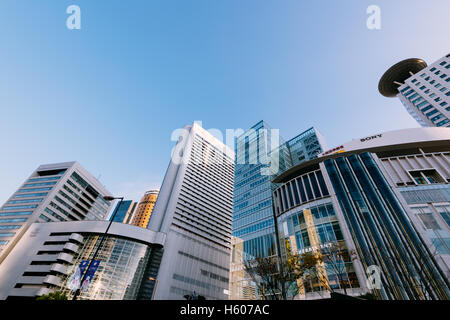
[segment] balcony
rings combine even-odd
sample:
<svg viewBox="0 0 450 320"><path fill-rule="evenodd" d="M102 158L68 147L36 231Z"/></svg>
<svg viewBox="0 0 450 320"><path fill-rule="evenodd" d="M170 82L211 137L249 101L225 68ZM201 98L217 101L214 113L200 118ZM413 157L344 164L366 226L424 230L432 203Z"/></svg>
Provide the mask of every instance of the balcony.
<svg viewBox="0 0 450 320"><path fill-rule="evenodd" d="M73 257L73 256L67 253L60 253L56 258L56 260L69 263L72 263Z"/></svg>
<svg viewBox="0 0 450 320"><path fill-rule="evenodd" d="M70 237L69 238L70 241L77 242L81 244L83 242L84 238L83 236L77 233L72 233Z"/></svg>
<svg viewBox="0 0 450 320"><path fill-rule="evenodd" d="M56 263L52 265L50 270L57 273L62 274L66 274L67 272L67 267L61 264L57 263Z"/></svg>
<svg viewBox="0 0 450 320"><path fill-rule="evenodd" d="M61 279L59 277L52 275L47 275L43 281L43 283L50 284L56 286L60 286L61 282Z"/></svg>
<svg viewBox="0 0 450 320"><path fill-rule="evenodd" d="M80 247L72 243L66 243L63 248L63 250L70 251L76 253L78 250L79 248Z"/></svg>

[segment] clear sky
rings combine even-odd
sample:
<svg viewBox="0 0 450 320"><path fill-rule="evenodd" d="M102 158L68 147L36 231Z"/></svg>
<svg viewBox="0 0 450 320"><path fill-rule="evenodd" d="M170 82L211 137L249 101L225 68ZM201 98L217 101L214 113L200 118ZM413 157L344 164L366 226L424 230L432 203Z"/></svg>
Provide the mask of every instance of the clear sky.
<svg viewBox="0 0 450 320"><path fill-rule="evenodd" d="M159 187L170 159L172 130L201 119L206 129L248 128L263 118L287 140L311 126L316 126L332 147L355 138L385 131L418 126L397 99L387 99L377 92L378 79L389 66L405 58L418 57L430 63L450 52L450 0L342 0L338 1L262 0L39 0L0 0L0 203L4 202L39 164L77 160L116 195L138 200L147 189ZM66 29L66 8L73 3L81 7L81 30ZM373 3L381 8L381 30L368 30L366 8Z"/></svg>

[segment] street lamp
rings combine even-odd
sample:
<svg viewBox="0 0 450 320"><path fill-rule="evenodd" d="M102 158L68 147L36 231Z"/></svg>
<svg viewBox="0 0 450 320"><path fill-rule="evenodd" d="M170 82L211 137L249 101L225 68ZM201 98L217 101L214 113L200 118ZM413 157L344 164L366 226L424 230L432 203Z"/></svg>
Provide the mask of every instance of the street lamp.
<svg viewBox="0 0 450 320"><path fill-rule="evenodd" d="M150 277L149 280L154 281L155 281L155 287L153 291L152 298L151 300L154 300L154 297L157 289L158 283L158 279L156 279L152 277Z"/></svg>
<svg viewBox="0 0 450 320"><path fill-rule="evenodd" d="M122 203L124 198L122 197L104 196L103 199L107 201L112 201L117 199L121 199L119 203L116 207L111 217L107 228L103 234L101 240L88 265L85 269L83 275L81 279L80 284L73 297L72 300L76 300L79 295L81 290L81 286L85 280L91 265L95 259L97 255L100 250L114 219L119 207L120 207Z"/></svg>

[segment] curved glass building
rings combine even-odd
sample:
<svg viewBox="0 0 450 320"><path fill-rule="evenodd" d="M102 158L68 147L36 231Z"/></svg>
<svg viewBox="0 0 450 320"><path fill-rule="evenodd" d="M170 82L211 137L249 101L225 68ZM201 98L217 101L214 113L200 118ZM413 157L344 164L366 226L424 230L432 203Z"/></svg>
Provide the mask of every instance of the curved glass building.
<svg viewBox="0 0 450 320"><path fill-rule="evenodd" d="M165 234L160 233L130 225L113 222L106 238L93 264L95 267L89 269L87 276L89 283L80 283L82 276L100 243L102 235L110 221L81 221L77 222L45 223L33 223L13 250L0 266L0 273L9 275L0 279L0 300L7 299L34 299L39 296L56 291L64 292L70 300L78 287L82 287L78 300L127 300L146 299L150 300L157 289L156 279L160 265L165 239Z"/></svg>
<svg viewBox="0 0 450 320"><path fill-rule="evenodd" d="M311 251L319 255L332 244L342 244L345 252L340 262L341 266L346 266L340 272L328 265L316 266L324 269L328 286L334 291L356 295L369 291L380 299L449 299L450 233L450 128L418 128L381 133L355 140L321 154L318 158L293 167L275 178L274 183L282 183L273 193L282 256L286 257L288 250L300 253ZM325 291L323 283L300 280L298 292L292 293L299 298L309 298L322 297Z"/></svg>

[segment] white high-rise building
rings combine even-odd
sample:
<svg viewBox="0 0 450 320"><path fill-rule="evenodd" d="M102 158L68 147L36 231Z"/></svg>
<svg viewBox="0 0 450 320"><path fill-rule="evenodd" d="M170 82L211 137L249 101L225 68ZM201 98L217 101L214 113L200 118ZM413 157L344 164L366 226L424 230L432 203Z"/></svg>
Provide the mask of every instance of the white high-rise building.
<svg viewBox="0 0 450 320"><path fill-rule="evenodd" d="M379 90L381 94L387 97L398 97L406 109L421 126L426 127L450 127L450 53L429 66L422 59L410 59L404 60L396 64L386 71L380 80L379 85Z"/></svg>
<svg viewBox="0 0 450 320"><path fill-rule="evenodd" d="M3 261L32 223L37 222L55 222L85 220L105 220L111 205L102 197L111 195L109 191L104 188L99 181L76 162L40 165L31 175L6 202L0 209L0 263Z"/></svg>
<svg viewBox="0 0 450 320"><path fill-rule="evenodd" d="M159 281L154 293L154 299L184 299L184 296L194 294L203 296L207 299L228 299L233 196L234 162L234 152L195 122L192 126L186 126L176 145L148 226L153 231L162 232L167 235L164 247L164 251L157 279L144 281Z"/></svg>

